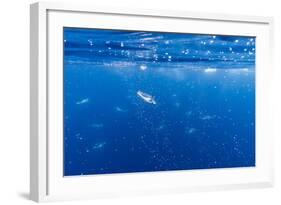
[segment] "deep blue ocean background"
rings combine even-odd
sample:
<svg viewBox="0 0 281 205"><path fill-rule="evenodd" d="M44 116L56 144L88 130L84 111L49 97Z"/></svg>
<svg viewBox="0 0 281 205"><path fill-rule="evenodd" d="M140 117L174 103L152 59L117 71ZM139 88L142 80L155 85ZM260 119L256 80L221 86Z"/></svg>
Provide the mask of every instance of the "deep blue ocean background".
<svg viewBox="0 0 281 205"><path fill-rule="evenodd" d="M240 167L255 166L255 37L188 34L153 32L68 28L64 28L64 176L81 175L176 170ZM157 104L149 103L137 94L138 90L151 95Z"/></svg>

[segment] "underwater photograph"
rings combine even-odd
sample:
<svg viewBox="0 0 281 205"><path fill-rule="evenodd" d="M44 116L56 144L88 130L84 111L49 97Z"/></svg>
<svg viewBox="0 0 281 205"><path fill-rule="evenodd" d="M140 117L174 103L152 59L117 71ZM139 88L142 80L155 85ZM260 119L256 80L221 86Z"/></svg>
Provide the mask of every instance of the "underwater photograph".
<svg viewBox="0 0 281 205"><path fill-rule="evenodd" d="M63 82L63 114L64 176L171 171L203 169L255 167L255 156L255 44L256 40L254 36L232 36L212 34L202 34L101 29L64 27L63 34L64 55Z"/></svg>

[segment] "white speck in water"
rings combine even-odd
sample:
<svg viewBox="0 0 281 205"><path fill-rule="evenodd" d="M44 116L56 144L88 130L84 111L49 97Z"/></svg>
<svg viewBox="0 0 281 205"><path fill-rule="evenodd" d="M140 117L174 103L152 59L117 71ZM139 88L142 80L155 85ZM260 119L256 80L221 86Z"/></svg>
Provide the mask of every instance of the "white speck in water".
<svg viewBox="0 0 281 205"><path fill-rule="evenodd" d="M238 43L240 41L237 39L236 38L235 43Z"/></svg>
<svg viewBox="0 0 281 205"><path fill-rule="evenodd" d="M178 102L176 102L175 105L175 107L180 107L180 103Z"/></svg>
<svg viewBox="0 0 281 205"><path fill-rule="evenodd" d="M187 50L183 50L182 53L186 55L189 54L189 49L185 49Z"/></svg>
<svg viewBox="0 0 281 205"><path fill-rule="evenodd" d="M83 138L80 133L76 133L78 134L75 134L75 137L79 140L83 140Z"/></svg>
<svg viewBox="0 0 281 205"><path fill-rule="evenodd" d="M88 103L90 101L89 98L85 98L81 100L76 102L77 105Z"/></svg>
<svg viewBox="0 0 281 205"><path fill-rule="evenodd" d="M122 41L120 45L122 47L124 47L124 43Z"/></svg>
<svg viewBox="0 0 281 205"><path fill-rule="evenodd" d="M141 71L142 70L146 70L147 68L147 66L143 64L141 65L140 66Z"/></svg>
<svg viewBox="0 0 281 205"><path fill-rule="evenodd" d="M104 127L104 124L102 123L95 123L91 124L91 127L94 128L99 129Z"/></svg>
<svg viewBox="0 0 281 205"><path fill-rule="evenodd" d="M195 132L197 130L195 128L191 128L188 130L188 134L191 134Z"/></svg>
<svg viewBox="0 0 281 205"><path fill-rule="evenodd" d="M199 119L204 120L210 120L215 118L215 116L207 115L204 116Z"/></svg>
<svg viewBox="0 0 281 205"><path fill-rule="evenodd" d="M88 43L91 45L89 46L93 46L93 42L90 38L88 41Z"/></svg>
<svg viewBox="0 0 281 205"><path fill-rule="evenodd" d="M158 56L159 55L155 54L153 56L155 60L158 60Z"/></svg>
<svg viewBox="0 0 281 205"><path fill-rule="evenodd" d="M206 42L204 41L199 42L204 45L206 45Z"/></svg>
<svg viewBox="0 0 281 205"><path fill-rule="evenodd" d="M218 70L215 68L207 68L203 70L205 71L203 72L208 73L214 73Z"/></svg>
<svg viewBox="0 0 281 205"><path fill-rule="evenodd" d="M126 112L128 111L118 106L116 106L115 109L115 111L120 112Z"/></svg>
<svg viewBox="0 0 281 205"><path fill-rule="evenodd" d="M106 143L104 142L100 142L102 143L97 143L91 147L93 148L91 149L100 149L104 147Z"/></svg>

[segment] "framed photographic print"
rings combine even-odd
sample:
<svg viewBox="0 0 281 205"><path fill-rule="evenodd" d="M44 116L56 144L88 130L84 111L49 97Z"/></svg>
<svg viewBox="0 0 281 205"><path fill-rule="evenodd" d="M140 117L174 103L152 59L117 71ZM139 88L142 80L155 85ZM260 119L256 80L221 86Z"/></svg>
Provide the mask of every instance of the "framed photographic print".
<svg viewBox="0 0 281 205"><path fill-rule="evenodd" d="M272 104L271 84L273 76L272 57L272 19L267 17L259 17L148 10L98 8L90 5L51 3L36 3L31 6L31 167L30 198L35 201L44 201L121 196L157 193L165 193L259 187L269 187L273 184L272 149Z"/></svg>

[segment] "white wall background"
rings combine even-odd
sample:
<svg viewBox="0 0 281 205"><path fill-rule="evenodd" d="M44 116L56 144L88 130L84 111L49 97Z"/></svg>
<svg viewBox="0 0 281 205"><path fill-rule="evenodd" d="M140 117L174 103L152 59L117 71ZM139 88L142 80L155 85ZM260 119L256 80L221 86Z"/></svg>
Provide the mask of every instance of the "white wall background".
<svg viewBox="0 0 281 205"><path fill-rule="evenodd" d="M0 204L33 204L28 200L29 184L29 4L35 2L28 0L2 0L0 6L0 100ZM199 11L253 15L273 16L275 21L275 74L276 78L275 89L276 96L274 104L276 110L273 123L276 125L275 132L275 164L276 182L274 188L200 193L194 193L160 196L154 196L101 200L77 202L68 202L65 204L113 204L117 205L136 204L214 204L218 205L223 204L234 205L241 204L281 204L281 180L280 176L281 170L280 152L281 136L281 103L281 74L280 67L281 47L280 43L281 35L281 7L278 0L233 0L229 1L225 0L173 0L171 1L159 0L92 0L91 2L101 6L136 8L144 8L170 10L176 10Z"/></svg>

